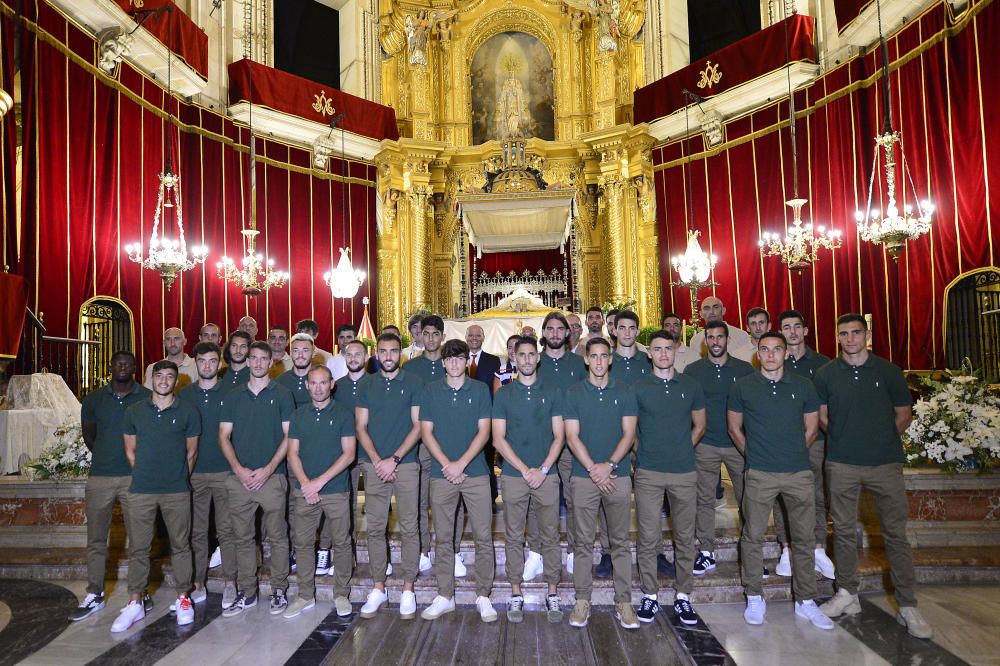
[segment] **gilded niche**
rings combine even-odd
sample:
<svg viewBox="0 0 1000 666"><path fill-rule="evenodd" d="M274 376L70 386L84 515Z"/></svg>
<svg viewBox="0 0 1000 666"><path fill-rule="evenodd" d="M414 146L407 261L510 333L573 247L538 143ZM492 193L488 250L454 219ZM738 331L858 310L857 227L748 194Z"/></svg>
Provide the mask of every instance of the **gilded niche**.
<svg viewBox="0 0 1000 666"><path fill-rule="evenodd" d="M537 137L546 140L555 140L553 66L551 54L535 36L526 33L510 31L495 35L484 42L475 53L472 59L470 73L471 87L473 145L479 145L494 139Z"/></svg>

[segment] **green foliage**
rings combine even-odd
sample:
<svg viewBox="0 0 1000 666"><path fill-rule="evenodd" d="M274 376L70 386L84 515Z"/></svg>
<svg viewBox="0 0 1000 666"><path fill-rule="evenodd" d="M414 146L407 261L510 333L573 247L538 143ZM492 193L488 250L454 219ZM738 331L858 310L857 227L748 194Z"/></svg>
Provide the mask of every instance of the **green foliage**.
<svg viewBox="0 0 1000 666"><path fill-rule="evenodd" d="M637 342L645 346L648 346L650 336L655 332L656 332L662 329L658 326L648 326L640 328L637 338Z"/></svg>
<svg viewBox="0 0 1000 666"><path fill-rule="evenodd" d="M625 310L633 310L637 303L636 299L630 299L622 302L614 302L606 301L601 306L602 311L605 316L612 310L616 310L620 311Z"/></svg>

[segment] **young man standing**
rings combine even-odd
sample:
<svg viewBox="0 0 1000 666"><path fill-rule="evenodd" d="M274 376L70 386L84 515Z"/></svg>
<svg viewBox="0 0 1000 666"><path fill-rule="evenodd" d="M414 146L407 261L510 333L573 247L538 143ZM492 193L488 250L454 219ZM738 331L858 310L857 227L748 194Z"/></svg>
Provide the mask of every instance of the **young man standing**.
<svg viewBox="0 0 1000 666"><path fill-rule="evenodd" d="M722 300L713 296L704 298L698 310L702 320L706 322L706 329L695 334L690 341L694 359L703 358L708 355L707 330L707 322L718 321L725 321L726 308ZM750 335L738 327L729 326L728 350L729 356L751 363L755 349L755 345Z"/></svg>
<svg viewBox="0 0 1000 666"><path fill-rule="evenodd" d="M199 342L204 342L213 343L220 346L222 342L221 331L218 325L214 323L205 323L199 331Z"/></svg>
<svg viewBox="0 0 1000 666"><path fill-rule="evenodd" d="M186 337L181 329L173 327L164 330L163 342L166 355L163 360L170 360L177 365L180 373L176 385L178 392L199 379L194 359L185 353ZM153 390L152 375L154 363L150 363L145 369L143 385L148 389Z"/></svg>
<svg viewBox="0 0 1000 666"><path fill-rule="evenodd" d="M603 337L603 329L605 321L603 312L599 306L592 306L587 311L585 315L585 321L587 329L587 333L580 340L577 346L576 352L581 358L586 359L587 354L586 349L586 344L591 339Z"/></svg>
<svg viewBox="0 0 1000 666"><path fill-rule="evenodd" d="M339 353L331 358L326 365L331 371L335 382L347 375L348 371L346 362L345 353L347 344L357 337L357 327L352 324L348 323L337 326L336 336Z"/></svg>
<svg viewBox="0 0 1000 666"><path fill-rule="evenodd" d="M198 382L180 391L178 398L200 412L201 426L197 460L190 479L192 490L192 512L191 541L194 558L194 590L190 598L196 603L205 602L207 595L205 586L209 565L209 528L210 514L213 504L216 533L219 542L224 589L221 607L226 608L235 601L236 553L229 511L226 481L230 472L229 466L219 447L218 434L224 394L218 375L221 353L219 346L212 343L200 343L192 349L199 374Z"/></svg>
<svg viewBox="0 0 1000 666"><path fill-rule="evenodd" d="M570 387L565 393L563 410L567 440L574 457L571 487L576 528L574 580L576 602L569 621L572 627L585 627L589 621L591 601L593 537L597 528L598 513L603 509L606 515L611 556L614 564L614 584L617 619L623 628L634 629L640 626L631 602L631 554L629 534L632 483L625 468L617 475L620 465L634 445L638 410L634 392L630 387L611 378L612 350L609 342L600 337L587 342L588 379Z"/></svg>
<svg viewBox="0 0 1000 666"><path fill-rule="evenodd" d="M148 582L151 543L156 527L157 509L161 513L170 542L171 562L177 595L175 607L177 625L186 625L194 622L194 609L188 595L192 582L192 564L190 547L191 505L191 489L189 478L195 462L201 425L198 410L174 395L178 372L176 364L167 359L153 365L153 394L149 399L136 403L126 410L123 422L124 451L132 470L132 480L128 494L129 506L128 520L129 546L128 588L130 599L110 628L113 633L123 632L145 616L142 598Z"/></svg>
<svg viewBox="0 0 1000 666"><path fill-rule="evenodd" d="M223 350L223 355L226 365L220 373L220 380L225 391L245 386L250 377L250 371L247 363L249 350L253 340L249 334L241 330L237 330L232 333Z"/></svg>
<svg viewBox="0 0 1000 666"><path fill-rule="evenodd" d="M701 546L693 567L694 575L703 575L716 568L715 553L716 530L715 523L716 488L721 467L725 465L734 490L738 507L742 505L744 486L744 458L734 445L727 426L727 405L730 388L737 380L754 372L750 363L731 357L728 352L729 326L721 320L709 321L704 332L708 355L689 365L683 373L700 383L704 392L707 418L706 432L695 452L698 477L696 538Z"/></svg>
<svg viewBox="0 0 1000 666"><path fill-rule="evenodd" d="M435 532L435 570L439 593L420 617L430 621L454 610L454 534L459 503L464 502L471 526L475 547L476 606L483 622L497 621L497 615L489 598L494 580L495 564L492 535L492 503L487 467L481 452L490 434L490 395L485 385L467 376L468 345L462 340L450 340L443 345L442 353L446 376L445 380L432 382L422 392L419 403L422 440L432 457L430 498ZM429 328L425 319L424 330Z"/></svg>
<svg viewBox="0 0 1000 666"><path fill-rule="evenodd" d="M311 336L314 342L314 353L312 361L314 365L326 365L329 360L333 358L333 354L331 352L321 349L316 342L319 336L319 325L315 320L305 319L296 323L296 333L305 333Z"/></svg>
<svg viewBox="0 0 1000 666"><path fill-rule="evenodd" d="M84 398L81 411L82 432L85 444L92 453L92 461L85 490L85 508L87 528L87 556L88 578L87 594L69 620L80 621L105 608L104 584L109 535L115 501L120 502L127 529L128 525L128 492L131 482L131 467L126 459L122 442L122 426L126 409L150 397L152 392L135 382L135 357L130 351L119 350L112 355L109 369L112 380L106 387L93 391Z"/></svg>
<svg viewBox="0 0 1000 666"><path fill-rule="evenodd" d="M653 622L658 609L657 554L661 552L663 538L661 512L665 492L670 503L676 570L674 613L683 624L694 625L699 620L688 599L692 589L692 570L695 550L695 523L697 507L697 476L694 451L706 429L706 414L703 389L697 381L676 371L673 365L676 340L668 332L660 331L651 335L648 348L653 367L652 375L640 379L633 386L638 407L638 445L634 487L638 527L637 560L643 597L637 616L641 622Z"/></svg>
<svg viewBox="0 0 1000 666"><path fill-rule="evenodd" d="M422 322L424 318L421 314L414 314L409 318L407 326L411 339L411 344L402 350L402 364L421 355L424 351L424 347L422 333Z"/></svg>
<svg viewBox="0 0 1000 666"><path fill-rule="evenodd" d="M685 343L683 322L680 316L672 312L668 312L662 316L662 329L674 337L676 341L676 347L674 355L674 370L682 373L687 366L699 358Z"/></svg>
<svg viewBox="0 0 1000 666"><path fill-rule="evenodd" d="M290 517L295 548L299 553L311 553L315 547L317 531L321 516L325 516L332 538L334 565L334 604L338 617L348 617L353 613L349 597L354 554L351 543L350 491L348 468L354 462L356 444L354 419L352 413L332 400L332 375L326 366L311 368L308 375L308 385L312 400L310 405L301 407L292 415L288 430L288 466L294 479ZM312 557L303 557L298 566L298 597L282 614L287 620L315 607L315 567Z"/></svg>
<svg viewBox="0 0 1000 666"><path fill-rule="evenodd" d="M639 332L639 318L634 312L626 310L618 313L615 320L617 345L613 355L613 362L611 366L611 374L612 378L625 384L632 385L641 378L650 374L652 370L649 355L640 348L636 340Z"/></svg>
<svg viewBox="0 0 1000 666"><path fill-rule="evenodd" d="M781 495L787 508L792 542L793 588L796 616L807 619L818 629L832 630L835 624L815 605L816 590L813 540L815 515L813 480L807 449L817 437L819 421L819 400L811 381L784 371L784 360L787 350L784 336L776 332L765 332L758 340L759 371L740 379L731 386L728 403L728 429L736 447L746 458L743 504L744 525L740 541L743 580L748 603L743 618L750 625L764 624L767 603L762 596L762 543L776 498Z"/></svg>
<svg viewBox="0 0 1000 666"><path fill-rule="evenodd" d="M830 510L833 523L837 594L822 606L823 612L830 617L862 612L858 597L856 526L859 492L865 487L874 495L899 612L897 618L914 637L930 639L934 633L918 609L915 588L916 581L906 526L909 511L903 477L902 463L905 459L900 436L912 422L912 400L900 368L870 352L867 347L872 335L862 314L850 313L838 318L837 333L841 352L839 357L818 371L815 381L821 404L820 421L828 434L826 470L830 488Z"/></svg>
<svg viewBox="0 0 1000 666"><path fill-rule="evenodd" d="M420 433L418 397L423 389L423 383L407 370L400 368L401 341L397 335L384 333L377 340L377 353L381 370L362 386L355 409L357 434L360 445L359 457L366 484L366 515L369 555L373 586L361 611L361 618L374 618L380 607L388 601L385 585L389 563L387 543L387 529L392 495L396 496L396 517L401 544L400 573L403 580L403 590L400 602L400 618L413 619L416 613L416 601L413 588L418 572L420 553L418 517L420 487L420 466L417 455Z"/></svg>
<svg viewBox="0 0 1000 666"><path fill-rule="evenodd" d="M282 326L271 326L268 332L268 343L272 350L272 367L270 373L271 379L276 379L279 375L293 368L292 359L286 351L289 343L289 334L288 329Z"/></svg>
<svg viewBox="0 0 1000 666"><path fill-rule="evenodd" d="M311 400L307 384L308 371L314 366L312 361L315 350L314 341L308 333L296 333L291 340L290 358L292 365L291 369L279 375L274 381L292 393L296 409L310 404Z"/></svg>
<svg viewBox="0 0 1000 666"><path fill-rule="evenodd" d="M534 512L539 542L534 544L542 554L545 565L544 578L549 587L546 602L549 622L560 623L563 615L557 591L560 574L559 539L559 487L557 474L548 474L555 465L564 445L564 433L561 412L561 390L538 379L537 370L539 360L537 344L533 339L522 338L514 347L518 371L517 379L500 390L496 395L492 413L492 431L494 444L504 460L502 486L505 532L506 571L512 590L507 617L511 623L520 623L523 619L522 575L524 570L524 534L530 501Z"/></svg>
<svg viewBox="0 0 1000 666"><path fill-rule="evenodd" d="M763 307L753 307L746 313L746 325L751 337L753 346L755 350L763 334L770 331L771 325L769 314Z"/></svg>
<svg viewBox="0 0 1000 666"><path fill-rule="evenodd" d="M790 310L781 313L777 319L778 330L786 337L788 352L784 366L784 370L813 381L818 370L831 360L817 352L804 343L809 331L799 311ZM815 553L816 571L828 579L835 579L835 566L826 553L827 529L824 464L825 456L825 440L821 432L809 449L810 464L813 473L816 520L815 533ZM783 509L778 502L775 506L774 518L776 536L783 549L774 573L780 576L792 575L789 547L790 541Z"/></svg>
<svg viewBox="0 0 1000 666"><path fill-rule="evenodd" d="M223 613L228 618L256 605L258 588L255 536L255 518L258 507L262 510L262 531L270 544L271 595L269 612L273 615L281 614L287 606L285 591L289 569L289 547L286 518L288 482L285 463L289 422L294 409L294 401L289 391L269 379L268 373L271 361L271 350L267 343L257 341L251 345L248 360L251 376L247 384L228 393L224 400L219 429L219 446L232 471L227 483L231 521L236 542L237 558L238 591L236 599Z"/></svg>

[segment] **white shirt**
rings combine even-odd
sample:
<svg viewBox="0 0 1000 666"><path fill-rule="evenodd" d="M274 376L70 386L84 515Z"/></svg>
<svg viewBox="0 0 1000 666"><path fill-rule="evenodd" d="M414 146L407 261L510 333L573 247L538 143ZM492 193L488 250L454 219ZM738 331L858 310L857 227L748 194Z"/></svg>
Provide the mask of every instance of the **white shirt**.
<svg viewBox="0 0 1000 666"><path fill-rule="evenodd" d="M175 389L175 393L190 384L197 382L199 378L195 359L185 353L183 361L178 366L179 372ZM153 386L152 382L153 368L154 363L150 363L145 369L144 386L152 391Z"/></svg>
<svg viewBox="0 0 1000 666"><path fill-rule="evenodd" d="M326 366L331 372L333 380L334 382L348 374L348 369L346 364L346 360L343 354L339 354L329 359L326 363Z"/></svg>

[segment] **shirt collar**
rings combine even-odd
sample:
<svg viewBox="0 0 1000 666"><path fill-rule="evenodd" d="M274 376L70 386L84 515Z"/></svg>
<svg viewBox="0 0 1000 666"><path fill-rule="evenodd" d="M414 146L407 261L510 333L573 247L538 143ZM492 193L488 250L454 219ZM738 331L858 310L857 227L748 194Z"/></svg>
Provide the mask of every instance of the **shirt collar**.
<svg viewBox="0 0 1000 666"><path fill-rule="evenodd" d="M875 355L869 352L868 356L865 362L858 366L849 363L844 360L842 355L838 354L837 359L838 364L842 367L845 368L868 367L872 367L874 364Z"/></svg>
<svg viewBox="0 0 1000 666"><path fill-rule="evenodd" d="M791 383L791 376L789 372L783 372L782 377L776 382L766 378L759 369L758 371L753 374L760 383L769 385L773 383Z"/></svg>
<svg viewBox="0 0 1000 666"><path fill-rule="evenodd" d="M324 408L320 409L315 408L311 400L309 404L312 411L318 414L325 414L333 409L335 402L335 400L331 398L329 402Z"/></svg>
<svg viewBox="0 0 1000 666"><path fill-rule="evenodd" d="M179 407L179 400L175 397L172 403L167 407L161 410L153 401L153 397L151 396L145 399L145 403L150 409L154 411L165 412Z"/></svg>
<svg viewBox="0 0 1000 666"><path fill-rule="evenodd" d="M222 384L221 380L217 380L213 387L206 389L202 388L198 382L193 383L197 390L204 392L216 392L221 390Z"/></svg>
<svg viewBox="0 0 1000 666"><path fill-rule="evenodd" d="M531 385L523 385L519 380L515 380L511 383L516 384L517 390L523 391L527 391L532 390L536 391L543 387L543 383L540 379L536 379L536 381Z"/></svg>
<svg viewBox="0 0 1000 666"><path fill-rule="evenodd" d="M133 382L133 386L131 390L125 395L130 395L138 393L143 386L137 382ZM112 383L110 381L105 388L106 392L113 396L117 398L117 394L115 392L112 387Z"/></svg>
<svg viewBox="0 0 1000 666"><path fill-rule="evenodd" d="M447 383L447 378L445 378L443 383L449 391L454 392L462 392L466 391L470 389L473 382L478 381L473 379L466 376L461 387L457 389L453 388L450 384Z"/></svg>
<svg viewBox="0 0 1000 666"><path fill-rule="evenodd" d="M609 378L609 381L606 387L602 388L599 387L590 382L589 377L585 379L584 378L583 382L588 390L595 391L604 391L612 389L617 387L617 381L613 378Z"/></svg>

